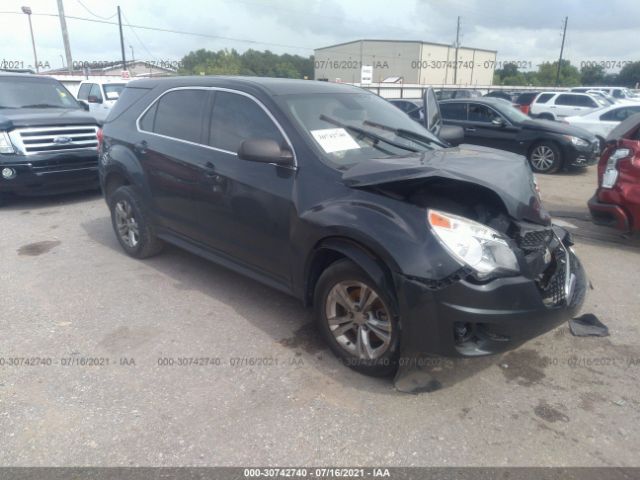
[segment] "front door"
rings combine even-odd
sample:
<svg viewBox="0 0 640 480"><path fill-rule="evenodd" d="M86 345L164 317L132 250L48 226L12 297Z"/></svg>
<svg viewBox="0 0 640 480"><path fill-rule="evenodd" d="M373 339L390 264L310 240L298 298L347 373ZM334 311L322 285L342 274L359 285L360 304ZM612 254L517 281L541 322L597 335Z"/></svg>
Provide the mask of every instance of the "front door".
<svg viewBox="0 0 640 480"><path fill-rule="evenodd" d="M207 142L210 148L208 159L200 164L201 173L196 192L200 228L210 247L280 283L288 284L290 275L290 220L295 217L292 195L296 170L292 168L238 159L237 152L243 140L251 138L266 138L276 140L281 146L290 148L277 124L263 105L254 98L241 92L222 90L214 90L207 137Z"/></svg>

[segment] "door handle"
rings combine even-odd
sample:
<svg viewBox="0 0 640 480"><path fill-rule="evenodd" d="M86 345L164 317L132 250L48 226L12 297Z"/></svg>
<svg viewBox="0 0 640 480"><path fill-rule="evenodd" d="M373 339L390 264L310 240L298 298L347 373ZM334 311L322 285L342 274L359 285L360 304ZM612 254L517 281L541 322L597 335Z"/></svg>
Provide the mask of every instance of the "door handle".
<svg viewBox="0 0 640 480"><path fill-rule="evenodd" d="M471 127L465 127L464 131L465 130L467 132L475 132L476 130L475 128Z"/></svg>
<svg viewBox="0 0 640 480"><path fill-rule="evenodd" d="M134 145L134 151L140 154L145 154L148 147L148 145L147 141L143 140Z"/></svg>
<svg viewBox="0 0 640 480"><path fill-rule="evenodd" d="M212 162L209 161L204 164L205 173L204 173L206 177L211 179L215 182L217 183L221 182L223 177L219 175L216 171L215 166Z"/></svg>

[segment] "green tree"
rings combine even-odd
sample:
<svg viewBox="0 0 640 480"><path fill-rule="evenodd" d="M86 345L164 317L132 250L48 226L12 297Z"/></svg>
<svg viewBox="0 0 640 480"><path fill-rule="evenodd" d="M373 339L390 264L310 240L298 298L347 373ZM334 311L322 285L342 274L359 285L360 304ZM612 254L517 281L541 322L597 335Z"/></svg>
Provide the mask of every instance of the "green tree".
<svg viewBox="0 0 640 480"><path fill-rule="evenodd" d="M580 85L580 81L581 79L579 70L567 60L562 60L558 85L561 86L575 86ZM558 66L558 62L549 63L548 61L539 66L537 74L537 80L539 85L544 86L555 86L557 72Z"/></svg>
<svg viewBox="0 0 640 480"><path fill-rule="evenodd" d="M580 70L581 84L589 86L592 85L603 85L605 78L605 71L602 65L594 64L596 65L587 65L583 66Z"/></svg>
<svg viewBox="0 0 640 480"><path fill-rule="evenodd" d="M202 49L189 53L182 58L180 73L190 75L223 75L227 74L235 75L264 76L288 78L313 78L313 58L287 54L279 55L267 50L263 52L250 49L241 54L234 50L226 50L212 51Z"/></svg>
<svg viewBox="0 0 640 480"><path fill-rule="evenodd" d="M617 77L618 84L632 88L636 88L636 86L640 81L640 61L637 62L627 63L620 71Z"/></svg>

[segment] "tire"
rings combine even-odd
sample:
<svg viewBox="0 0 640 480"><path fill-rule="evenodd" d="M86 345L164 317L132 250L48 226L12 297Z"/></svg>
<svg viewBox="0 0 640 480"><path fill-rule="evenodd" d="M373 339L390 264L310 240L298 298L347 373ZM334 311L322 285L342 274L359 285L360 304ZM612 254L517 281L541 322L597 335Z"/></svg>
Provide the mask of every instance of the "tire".
<svg viewBox="0 0 640 480"><path fill-rule="evenodd" d="M555 121L555 117L551 114L547 113L543 113L538 116L538 119L549 120Z"/></svg>
<svg viewBox="0 0 640 480"><path fill-rule="evenodd" d="M557 172L561 167L563 162L562 153L559 147L555 143L547 141L543 141L537 143L532 146L528 154L528 159L532 169L536 173L548 174Z"/></svg>
<svg viewBox="0 0 640 480"><path fill-rule="evenodd" d="M162 249L164 245L162 241L157 238L148 212L144 207L139 195L132 186L121 186L109 196L108 203L111 214L112 224L117 239L124 251L132 257L142 259L157 255Z"/></svg>
<svg viewBox="0 0 640 480"><path fill-rule="evenodd" d="M350 260L341 260L332 264L322 273L316 285L314 295L314 317L319 330L335 355L351 368L366 375L380 377L389 376L397 370L397 360L400 349L400 324L394 303L386 292L379 287L366 273ZM364 296L365 305L364 309L359 308ZM339 319L339 323L332 324L331 319ZM341 335L334 332L341 329Z"/></svg>

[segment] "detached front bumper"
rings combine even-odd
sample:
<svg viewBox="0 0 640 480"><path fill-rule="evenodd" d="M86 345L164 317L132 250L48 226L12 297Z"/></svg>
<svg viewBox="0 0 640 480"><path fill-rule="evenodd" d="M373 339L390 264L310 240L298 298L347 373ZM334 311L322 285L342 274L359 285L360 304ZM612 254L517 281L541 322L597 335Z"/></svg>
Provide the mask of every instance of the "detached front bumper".
<svg viewBox="0 0 640 480"><path fill-rule="evenodd" d="M566 284L563 276L554 288L542 290L536 281L521 277L499 278L484 284L477 284L464 279L436 291L421 282L398 275L400 314L402 319L402 333L403 355L430 354L459 357L468 357L498 353L515 348L523 343L552 329L573 317L581 307L586 294L587 278L581 263L568 247L564 251L570 264L565 272L569 276Z"/></svg>
<svg viewBox="0 0 640 480"><path fill-rule="evenodd" d="M49 154L22 156L14 155L0 155L0 193L14 193L20 195L38 195L95 189L99 187L98 176L98 159L97 152L69 152ZM13 172L7 178L2 173L6 169L6 173Z"/></svg>

